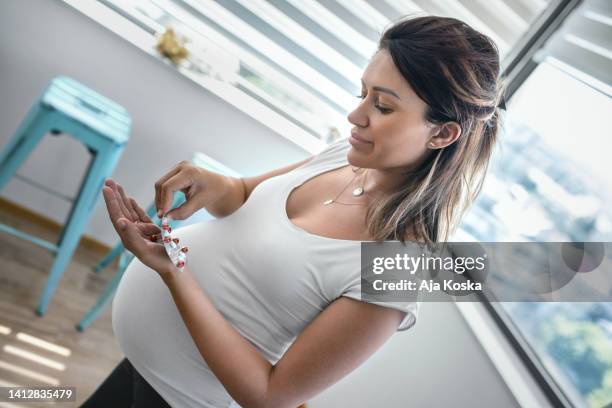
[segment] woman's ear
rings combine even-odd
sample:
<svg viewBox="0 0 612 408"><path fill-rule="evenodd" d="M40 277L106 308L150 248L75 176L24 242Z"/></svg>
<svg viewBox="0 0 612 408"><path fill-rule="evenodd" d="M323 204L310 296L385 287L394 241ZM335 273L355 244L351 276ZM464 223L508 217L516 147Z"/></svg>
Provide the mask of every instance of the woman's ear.
<svg viewBox="0 0 612 408"><path fill-rule="evenodd" d="M430 138L427 144L428 148L440 149L445 147L455 142L460 136L462 132L461 127L458 123L454 122L447 122L434 128L434 134Z"/></svg>

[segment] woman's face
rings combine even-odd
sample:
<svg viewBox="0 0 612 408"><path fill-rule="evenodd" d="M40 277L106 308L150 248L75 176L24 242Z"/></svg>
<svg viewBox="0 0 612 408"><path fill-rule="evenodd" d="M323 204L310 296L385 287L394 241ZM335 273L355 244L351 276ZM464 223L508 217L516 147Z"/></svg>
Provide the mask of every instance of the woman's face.
<svg viewBox="0 0 612 408"><path fill-rule="evenodd" d="M353 124L352 135L349 140L353 147L347 155L348 161L355 166L383 170L414 170L427 156L432 146L427 144L437 139L431 137L438 133L439 127L425 122L426 103L420 99L396 67L389 52L384 49L376 53L365 70L362 79L361 103L348 115L349 122ZM355 140L355 136L366 141L361 143Z"/></svg>

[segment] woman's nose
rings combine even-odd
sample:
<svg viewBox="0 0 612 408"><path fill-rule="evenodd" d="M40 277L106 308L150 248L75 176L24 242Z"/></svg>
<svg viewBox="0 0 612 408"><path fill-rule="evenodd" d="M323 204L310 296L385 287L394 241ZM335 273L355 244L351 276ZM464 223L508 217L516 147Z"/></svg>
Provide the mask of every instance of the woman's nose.
<svg viewBox="0 0 612 408"><path fill-rule="evenodd" d="M361 103L360 105L351 112L348 114L347 118L350 123L356 126L361 127L366 127L368 122L368 120L367 116L363 111Z"/></svg>

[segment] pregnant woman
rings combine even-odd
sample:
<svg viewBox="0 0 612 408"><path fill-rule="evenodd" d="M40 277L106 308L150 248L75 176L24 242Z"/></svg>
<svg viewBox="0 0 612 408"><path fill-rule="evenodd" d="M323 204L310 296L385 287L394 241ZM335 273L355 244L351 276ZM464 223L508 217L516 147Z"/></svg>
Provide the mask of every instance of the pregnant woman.
<svg viewBox="0 0 612 408"><path fill-rule="evenodd" d="M108 179L103 193L112 223L126 247L136 256L125 272L113 302L113 330L126 357L83 406L88 407L228 407L235 403L243 407L297 407L356 369L398 331L409 329L417 322L418 302L367 302L360 297L360 242L393 240L435 243L446 240L457 224L462 213L479 192L497 136L501 86L498 50L491 40L457 19L430 16L400 20L384 32L377 49L362 77L361 102L347 117L353 127L350 138L332 143L319 154L297 163L256 177L229 178L182 162L155 183L158 213L182 220L204 207L217 219L187 226L172 232L189 251L187 267L181 272L171 263L162 245L148 239L160 231L120 186ZM184 191L188 200L180 208L169 209L174 191Z"/></svg>

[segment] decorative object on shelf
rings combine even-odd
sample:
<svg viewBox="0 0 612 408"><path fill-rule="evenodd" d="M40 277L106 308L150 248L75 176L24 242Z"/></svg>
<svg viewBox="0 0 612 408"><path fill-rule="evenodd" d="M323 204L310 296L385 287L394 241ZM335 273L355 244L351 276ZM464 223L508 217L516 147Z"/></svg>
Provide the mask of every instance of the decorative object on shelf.
<svg viewBox="0 0 612 408"><path fill-rule="evenodd" d="M199 75L204 75L232 85L236 85L240 82L239 78L240 66L240 60L225 50L211 43L204 43L199 38L190 39L177 33L174 29L168 27L163 34L156 34L157 41L156 49L160 55L166 58L178 69L187 72ZM190 45L188 50L185 45L188 41Z"/></svg>
<svg viewBox="0 0 612 408"><path fill-rule="evenodd" d="M325 141L327 144L331 144L341 139L342 137L340 130L337 127L331 126L328 128L328 132L326 136Z"/></svg>
<svg viewBox="0 0 612 408"><path fill-rule="evenodd" d="M156 47L157 51L163 56L169 59L173 64L178 65L184 60L187 59L190 54L185 45L189 40L185 37L179 37L172 28L167 28L165 32L160 36L158 37L158 41Z"/></svg>

